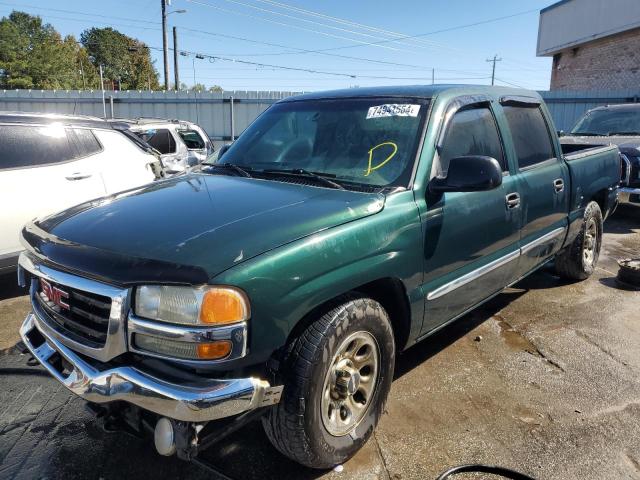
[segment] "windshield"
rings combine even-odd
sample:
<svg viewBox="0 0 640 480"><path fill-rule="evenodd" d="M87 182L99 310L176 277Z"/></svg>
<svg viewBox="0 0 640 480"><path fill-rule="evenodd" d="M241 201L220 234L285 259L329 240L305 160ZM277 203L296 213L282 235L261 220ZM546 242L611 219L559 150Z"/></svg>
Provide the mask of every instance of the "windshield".
<svg viewBox="0 0 640 480"><path fill-rule="evenodd" d="M210 158L209 163L230 164L254 171L277 170L304 171L331 177L337 181L383 187L392 186L407 186L412 173L422 124L426 115L428 104L425 100L388 98L324 100L286 102L274 105L258 118L238 139L220 159Z"/></svg>
<svg viewBox="0 0 640 480"><path fill-rule="evenodd" d="M639 109L629 110L614 109L606 110L596 110L589 112L581 118L571 132L572 134L577 135L583 134L590 135L601 135L605 136L612 135L630 134L640 135L640 107Z"/></svg>

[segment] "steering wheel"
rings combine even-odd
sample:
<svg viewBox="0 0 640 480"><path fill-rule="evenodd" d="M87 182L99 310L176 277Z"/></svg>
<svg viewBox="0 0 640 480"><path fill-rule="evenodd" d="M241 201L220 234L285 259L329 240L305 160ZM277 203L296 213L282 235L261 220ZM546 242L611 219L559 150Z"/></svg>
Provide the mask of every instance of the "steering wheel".
<svg viewBox="0 0 640 480"><path fill-rule="evenodd" d="M275 159L275 163L284 163L290 161L298 162L307 159L311 154L313 150L312 141L308 138L302 138L285 145Z"/></svg>

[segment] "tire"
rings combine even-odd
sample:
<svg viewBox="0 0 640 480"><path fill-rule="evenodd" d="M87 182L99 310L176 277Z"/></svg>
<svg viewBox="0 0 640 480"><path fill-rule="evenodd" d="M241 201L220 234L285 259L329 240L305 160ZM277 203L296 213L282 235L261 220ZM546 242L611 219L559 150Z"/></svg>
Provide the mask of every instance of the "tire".
<svg viewBox="0 0 640 480"><path fill-rule="evenodd" d="M393 332L388 315L379 303L369 298L345 297L340 305L319 316L291 345L279 373L284 383L282 398L262 419L265 432L276 449L296 462L311 468L331 468L348 460L364 445L373 432L384 410L393 375L395 359L395 346ZM372 366L377 358L377 368ZM350 357L351 349L356 352Z"/></svg>
<svg viewBox="0 0 640 480"><path fill-rule="evenodd" d="M603 223L602 213L598 204L592 201L586 206L580 231L570 246L557 255L555 261L555 267L557 274L564 278L575 280L583 280L589 277L594 271L597 264L602 243Z"/></svg>

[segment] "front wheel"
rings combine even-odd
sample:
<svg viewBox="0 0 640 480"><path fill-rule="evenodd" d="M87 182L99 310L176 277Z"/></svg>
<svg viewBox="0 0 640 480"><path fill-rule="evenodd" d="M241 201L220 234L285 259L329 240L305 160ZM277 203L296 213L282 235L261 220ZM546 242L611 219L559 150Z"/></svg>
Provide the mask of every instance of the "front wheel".
<svg viewBox="0 0 640 480"><path fill-rule="evenodd" d="M581 229L579 233L570 246L556 256L555 264L556 272L562 277L574 280L583 280L589 277L594 271L598 260L602 242L603 226L603 218L599 205L592 201L586 206L584 214Z"/></svg>
<svg viewBox="0 0 640 480"><path fill-rule="evenodd" d="M274 406L263 419L264 429L271 442L281 453L302 464L314 468L329 468L346 461L364 445L374 430L383 411L392 380L395 358L395 347L392 329L388 315L379 303L369 298L350 299L316 319L293 343L281 370L284 388L280 403Z"/></svg>

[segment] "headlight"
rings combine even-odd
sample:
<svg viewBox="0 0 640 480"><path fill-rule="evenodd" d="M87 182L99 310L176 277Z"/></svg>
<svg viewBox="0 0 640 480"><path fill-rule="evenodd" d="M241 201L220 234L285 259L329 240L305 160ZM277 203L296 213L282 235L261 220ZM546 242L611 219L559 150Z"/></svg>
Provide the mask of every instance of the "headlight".
<svg viewBox="0 0 640 480"><path fill-rule="evenodd" d="M138 316L149 319L178 324L214 326L226 325L247 320L250 316L249 302L242 291L229 287L207 287L197 288L177 286L165 286L154 285L138 287L136 291L135 304L135 311Z"/></svg>

